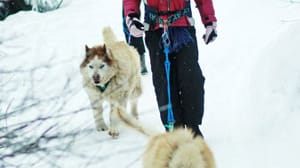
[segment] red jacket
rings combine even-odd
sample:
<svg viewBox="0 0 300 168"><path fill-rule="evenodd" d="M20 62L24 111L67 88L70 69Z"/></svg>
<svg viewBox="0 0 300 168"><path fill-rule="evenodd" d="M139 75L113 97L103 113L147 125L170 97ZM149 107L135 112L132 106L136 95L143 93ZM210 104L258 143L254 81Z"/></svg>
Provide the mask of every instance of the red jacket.
<svg viewBox="0 0 300 168"><path fill-rule="evenodd" d="M167 11L168 9L168 1L170 2L170 11L175 11L184 9L185 7L186 0L150 0L146 0L147 5L158 10L159 11ZM199 10L202 21L204 25L210 22L216 21L218 19L216 19L213 5L212 0L194 0ZM140 4L141 0L123 0L124 10L125 16L132 13L140 14ZM187 18L188 17L183 17L171 24L171 26L189 26L190 24ZM168 17L166 16L161 16L161 18L165 19Z"/></svg>

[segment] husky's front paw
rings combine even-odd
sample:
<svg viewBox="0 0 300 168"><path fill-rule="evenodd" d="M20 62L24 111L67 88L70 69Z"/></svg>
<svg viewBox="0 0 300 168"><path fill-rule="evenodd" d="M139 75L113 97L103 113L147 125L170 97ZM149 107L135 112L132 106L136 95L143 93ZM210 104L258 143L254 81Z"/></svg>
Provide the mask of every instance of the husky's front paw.
<svg viewBox="0 0 300 168"><path fill-rule="evenodd" d="M133 115L133 117L137 120L139 120L139 116L137 115Z"/></svg>
<svg viewBox="0 0 300 168"><path fill-rule="evenodd" d="M113 137L111 138L117 138L119 135L119 130L116 128L110 128L109 131L109 135Z"/></svg>
<svg viewBox="0 0 300 168"><path fill-rule="evenodd" d="M104 123L97 123L96 126L97 131L99 131L99 132L108 130L108 128L106 124Z"/></svg>

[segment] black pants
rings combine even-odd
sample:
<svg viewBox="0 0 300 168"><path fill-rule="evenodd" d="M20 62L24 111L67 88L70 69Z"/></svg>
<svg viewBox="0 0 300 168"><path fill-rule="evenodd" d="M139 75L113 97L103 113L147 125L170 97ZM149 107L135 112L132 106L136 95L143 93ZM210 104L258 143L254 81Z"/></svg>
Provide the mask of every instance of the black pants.
<svg viewBox="0 0 300 168"><path fill-rule="evenodd" d="M169 55L169 59L171 63L170 68L170 80L171 98L174 116L176 121L175 126L180 127L185 125L191 128L201 124L204 111L204 82L205 78L203 77L201 69L198 62L198 50L196 36L194 27L187 27L194 40L182 48L177 52ZM166 76L164 63L165 61L165 55L159 44L163 32L160 28L159 30L147 31L145 39L150 56L153 83L160 112L161 120L163 124L167 124L167 107L168 103L167 86Z"/></svg>
<svg viewBox="0 0 300 168"><path fill-rule="evenodd" d="M129 45L134 46L137 50L140 56L144 54L145 52L145 48L144 44L143 37L136 37L130 36L130 43L129 40L129 36L125 33L124 32L126 40L126 41Z"/></svg>

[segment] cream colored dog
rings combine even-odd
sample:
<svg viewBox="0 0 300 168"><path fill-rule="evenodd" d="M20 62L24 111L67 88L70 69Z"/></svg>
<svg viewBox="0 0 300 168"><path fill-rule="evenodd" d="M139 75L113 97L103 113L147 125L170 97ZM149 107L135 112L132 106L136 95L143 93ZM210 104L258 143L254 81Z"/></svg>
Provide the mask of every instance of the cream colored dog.
<svg viewBox="0 0 300 168"><path fill-rule="evenodd" d="M81 73L83 78L83 86L90 100L93 111L97 130L102 131L109 129L109 135L116 138L119 134L119 129L120 119L129 124L138 124L133 117L125 112L128 101L131 103L131 114L136 118L138 117L137 108L137 100L142 93L139 56L137 51L126 43L121 41L117 41L115 36L110 27L105 27L102 32L104 41L104 45L101 45L90 48L86 45L86 54L84 59L80 66ZM103 117L103 101L108 101L111 107L110 116L110 127L107 127ZM139 125L134 125L134 127L139 128Z"/></svg>
<svg viewBox="0 0 300 168"><path fill-rule="evenodd" d="M177 129L173 132L160 134L152 137L144 154L143 161L143 167L146 168L215 168L215 163L213 155L211 151L203 139L199 136L195 137L193 133L189 130Z"/></svg>

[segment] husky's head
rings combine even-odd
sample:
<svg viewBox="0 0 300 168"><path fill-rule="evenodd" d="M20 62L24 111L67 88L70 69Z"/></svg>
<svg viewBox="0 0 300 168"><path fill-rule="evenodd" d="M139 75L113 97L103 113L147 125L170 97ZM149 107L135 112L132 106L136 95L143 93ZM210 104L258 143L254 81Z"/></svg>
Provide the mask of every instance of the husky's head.
<svg viewBox="0 0 300 168"><path fill-rule="evenodd" d="M96 86L105 86L107 82L109 82L112 77L116 74L116 69L112 66L114 61L113 61L111 53L106 47L105 44L102 46L98 46L90 48L86 45L85 47L86 55L84 60L80 66L82 72L84 76L86 76L90 82L91 82Z"/></svg>

